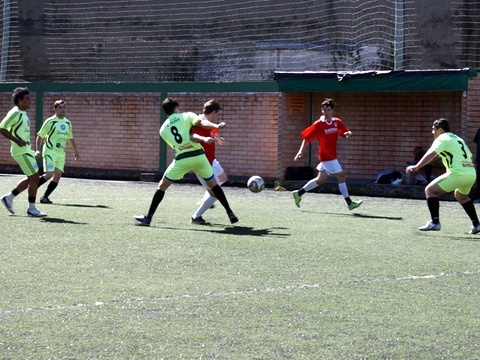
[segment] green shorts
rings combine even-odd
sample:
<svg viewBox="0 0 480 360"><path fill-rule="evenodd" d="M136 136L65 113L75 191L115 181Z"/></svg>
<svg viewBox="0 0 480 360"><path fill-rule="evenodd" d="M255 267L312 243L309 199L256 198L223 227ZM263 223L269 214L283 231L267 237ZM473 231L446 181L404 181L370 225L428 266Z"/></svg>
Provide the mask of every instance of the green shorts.
<svg viewBox="0 0 480 360"><path fill-rule="evenodd" d="M15 161L17 162L20 167L22 171L26 176L30 176L36 174L34 173L38 173L38 164L33 152L33 151L28 153L17 155L12 156Z"/></svg>
<svg viewBox="0 0 480 360"><path fill-rule="evenodd" d="M181 180L188 172L193 172L201 177L207 181L213 178L213 170L205 154L203 153L189 157L185 157L180 159L173 160L166 170L164 175L168 180L173 181Z"/></svg>
<svg viewBox="0 0 480 360"><path fill-rule="evenodd" d="M52 172L56 169L60 170L63 174L64 170L65 162L66 155L65 152L55 153L57 152L45 152L43 155L43 161L44 171L47 172Z"/></svg>
<svg viewBox="0 0 480 360"><path fill-rule="evenodd" d="M443 190L448 193L457 190L464 195L468 195L470 192L475 182L476 178L475 168L472 168L472 170L468 172L461 174L452 174L451 172L447 172L444 174L434 179L432 182L436 184Z"/></svg>

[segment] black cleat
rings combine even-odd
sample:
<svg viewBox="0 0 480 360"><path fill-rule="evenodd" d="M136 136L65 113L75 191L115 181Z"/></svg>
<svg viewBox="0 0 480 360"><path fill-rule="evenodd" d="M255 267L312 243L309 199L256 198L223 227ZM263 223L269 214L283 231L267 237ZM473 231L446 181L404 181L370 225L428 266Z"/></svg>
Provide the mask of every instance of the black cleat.
<svg viewBox="0 0 480 360"><path fill-rule="evenodd" d="M191 221L192 224L201 225L210 225L210 223L206 221L202 218L202 216L197 217L199 218L193 218L192 216Z"/></svg>
<svg viewBox="0 0 480 360"><path fill-rule="evenodd" d="M227 214L230 220L231 224L237 223L239 221L238 219L233 212L231 212L227 213Z"/></svg>
<svg viewBox="0 0 480 360"><path fill-rule="evenodd" d="M53 204L53 202L47 197L43 197L40 199L40 203L45 204Z"/></svg>
<svg viewBox="0 0 480 360"><path fill-rule="evenodd" d="M135 220L137 220L139 223L136 225L143 226L150 226L151 221L151 217L149 217L146 215L143 215L139 216L134 216Z"/></svg>

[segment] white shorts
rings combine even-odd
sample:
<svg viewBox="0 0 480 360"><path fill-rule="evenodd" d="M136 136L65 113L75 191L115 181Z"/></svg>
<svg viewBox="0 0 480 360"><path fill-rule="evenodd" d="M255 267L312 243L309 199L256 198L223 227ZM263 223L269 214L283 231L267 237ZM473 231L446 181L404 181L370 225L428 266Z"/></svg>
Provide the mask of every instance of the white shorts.
<svg viewBox="0 0 480 360"><path fill-rule="evenodd" d="M222 185L223 183L224 182L220 182L219 177L223 172L224 174L224 170L219 162L215 159L216 160L213 160L212 166L214 174L215 181L216 181L218 185ZM197 175L197 177L201 184L207 189L209 189L209 188L205 180L201 176Z"/></svg>
<svg viewBox="0 0 480 360"><path fill-rule="evenodd" d="M320 172L325 171L327 174L332 175L342 172L343 170L338 160L336 158L335 160L320 162L316 169Z"/></svg>

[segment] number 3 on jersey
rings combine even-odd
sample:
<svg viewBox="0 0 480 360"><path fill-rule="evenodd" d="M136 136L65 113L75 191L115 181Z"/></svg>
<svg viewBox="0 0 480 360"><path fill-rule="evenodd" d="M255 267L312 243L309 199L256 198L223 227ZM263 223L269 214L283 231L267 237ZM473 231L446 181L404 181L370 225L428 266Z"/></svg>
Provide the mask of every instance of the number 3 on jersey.
<svg viewBox="0 0 480 360"><path fill-rule="evenodd" d="M467 159L467 154L465 150L465 144L461 141L459 139L458 143L460 144L461 149L463 153L464 159Z"/></svg>

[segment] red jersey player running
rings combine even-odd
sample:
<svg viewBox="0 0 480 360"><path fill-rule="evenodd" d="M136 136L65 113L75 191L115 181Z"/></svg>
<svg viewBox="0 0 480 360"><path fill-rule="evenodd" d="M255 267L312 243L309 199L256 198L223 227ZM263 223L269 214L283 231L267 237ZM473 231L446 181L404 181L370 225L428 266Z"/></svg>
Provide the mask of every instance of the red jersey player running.
<svg viewBox="0 0 480 360"><path fill-rule="evenodd" d="M217 199L206 183L204 179L197 175L197 177L202 184L206 189L206 191L199 207L192 217L191 221L193 224L204 225L209 225L210 223L201 218L205 211L212 207L214 203ZM208 160L212 166L214 174L214 177L218 185L221 185L227 181L227 176L218 160L216 160L215 151L215 141L211 142L212 143L201 142ZM217 123L218 117L222 108L219 102L214 99L212 99L204 104L203 113L200 117L213 123ZM218 130L216 129L207 129L196 126L192 128L192 140L196 141L194 134L204 137L210 137L217 141L222 146L225 140L217 134Z"/></svg>
<svg viewBox="0 0 480 360"><path fill-rule="evenodd" d="M319 140L318 157L320 162L317 167L318 173L317 177L312 179L299 190L293 191L293 196L297 207L300 207L301 198L303 194L323 184L328 178L331 175L336 177L338 181L338 187L346 202L349 210L353 210L361 205L363 201L351 201L346 184L346 178L342 168L337 158L337 145L338 135L346 138L350 137L352 133L344 124L340 118L333 117L334 109L334 104L332 99L326 99L322 104L322 116L310 126L300 133L304 140L303 140L299 150L294 159L296 161L303 157L303 153L306 146L315 139Z"/></svg>

